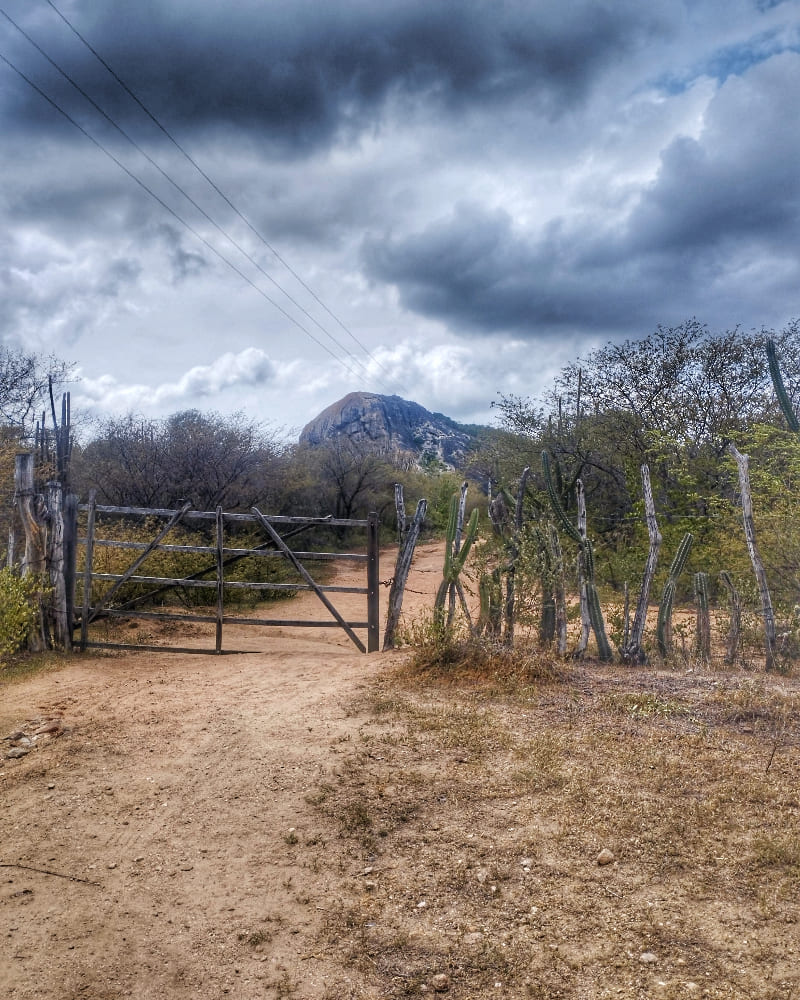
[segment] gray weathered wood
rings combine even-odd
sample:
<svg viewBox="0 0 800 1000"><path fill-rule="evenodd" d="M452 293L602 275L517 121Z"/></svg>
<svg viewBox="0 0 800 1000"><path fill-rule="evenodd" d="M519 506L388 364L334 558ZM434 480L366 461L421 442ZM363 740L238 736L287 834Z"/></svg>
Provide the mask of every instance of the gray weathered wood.
<svg viewBox="0 0 800 1000"><path fill-rule="evenodd" d="M407 521L403 489L402 484L396 483L394 486L398 540L398 546L402 549L403 544L407 528Z"/></svg>
<svg viewBox="0 0 800 1000"><path fill-rule="evenodd" d="M643 648L643 640L646 623L650 592L657 565L662 538L657 521L648 465L642 464L641 471L645 511L649 540L649 549L629 640L622 648L622 658L629 663L643 662L646 657Z"/></svg>
<svg viewBox="0 0 800 1000"><path fill-rule="evenodd" d="M224 543L223 514L222 507L218 506L216 512L216 572L217 594L217 617L215 633L215 648L217 653L222 652L222 642L224 607Z"/></svg>
<svg viewBox="0 0 800 1000"><path fill-rule="evenodd" d="M578 573L581 628L581 633L576 655L581 656L586 652L591 631L591 624L588 607L587 580L584 551L587 540L587 518L584 488L582 482L579 478L576 482L576 491L578 511L578 519L577 526L582 542L578 554Z"/></svg>
<svg viewBox="0 0 800 1000"><path fill-rule="evenodd" d="M410 570L416 545L426 516L427 508L427 500L421 499L418 503L415 515L407 531L403 542L398 551L395 571L389 591L387 621L384 635L383 650L394 648L395 636L401 613L405 587Z"/></svg>
<svg viewBox="0 0 800 1000"><path fill-rule="evenodd" d="M733 443L729 443L729 451L737 463L742 507L744 533L760 596L765 635L766 670L772 670L775 666L776 624L765 568L756 544L749 473L749 456L740 453Z"/></svg>
<svg viewBox="0 0 800 1000"><path fill-rule="evenodd" d="M278 548L282 550L287 558L299 573L313 589L321 601L338 622L361 652L367 651L363 643L341 616L337 609L333 606L302 564L295 553L288 547L272 525L256 506L252 510L264 528L273 540Z"/></svg>
<svg viewBox="0 0 800 1000"><path fill-rule="evenodd" d="M143 552L131 565L122 576L98 601L90 612L89 622L95 619L100 610L111 601L113 597L123 585L135 572L137 568L141 565L160 542L180 521L187 511L191 509L191 503L186 503L180 510L176 511L167 523Z"/></svg>
<svg viewBox="0 0 800 1000"><path fill-rule="evenodd" d="M87 518L87 530L85 548L85 562L83 580L83 594L82 601L80 651L85 651L88 643L88 634L89 616L91 603L92 585L93 553L95 536L96 508L95 499L97 493L93 489L89 495L89 500Z"/></svg>
<svg viewBox="0 0 800 1000"><path fill-rule="evenodd" d="M380 609L379 600L380 590L379 567L379 520L377 512L370 512L367 542L368 551L367 574L367 607L368 627L367 652L375 652L379 650L380 636Z"/></svg>
<svg viewBox="0 0 800 1000"><path fill-rule="evenodd" d="M46 555L47 568L50 584L50 594L47 603L47 613L52 640L55 647L60 649L71 650L71 622L68 622L66 580L65 576L63 496L61 481L52 481L47 484L47 507L48 525Z"/></svg>
<svg viewBox="0 0 800 1000"><path fill-rule="evenodd" d="M134 584L162 584L165 590L177 588L216 589L216 580L193 580L186 578L173 578L105 573L92 573L93 579L108 581L125 581ZM238 581L226 580L225 587L230 590L234 589L272 591L305 591L314 589L303 583L281 583ZM318 585L320 589L326 592L333 592L359 594L368 594L367 587L345 587L333 585ZM130 604L122 604L118 609L122 611L132 610Z"/></svg>
<svg viewBox="0 0 800 1000"><path fill-rule="evenodd" d="M66 595L66 602L67 624L71 644L75 618L76 571L77 563L77 508L78 498L73 494L69 494L65 497L64 506L64 580Z"/></svg>
<svg viewBox="0 0 800 1000"><path fill-rule="evenodd" d="M328 516L316 517L303 517L276 515L271 515L267 518L271 523L279 525L294 524L315 525L333 527L368 527L368 519L339 519ZM102 514L106 513L150 517L172 517L179 511L175 508L149 508L109 505L96 505L96 511ZM216 520L216 511L198 511L192 510L185 515L184 520ZM260 523L254 515L235 513L225 513L226 521L242 523ZM79 510L88 510L88 505L79 505Z"/></svg>

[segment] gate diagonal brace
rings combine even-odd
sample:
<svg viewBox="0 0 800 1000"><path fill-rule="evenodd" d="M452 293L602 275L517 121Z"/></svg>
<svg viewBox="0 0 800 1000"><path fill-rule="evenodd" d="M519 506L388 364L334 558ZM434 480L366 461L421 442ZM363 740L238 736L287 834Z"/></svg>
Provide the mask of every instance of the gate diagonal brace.
<svg viewBox="0 0 800 1000"><path fill-rule="evenodd" d="M294 553L285 543L282 538L256 506L252 510L277 547L282 551L305 581L313 590L321 601L334 617L356 646L363 653L367 653L366 648L359 638L327 598L320 588L297 558Z"/></svg>
<svg viewBox="0 0 800 1000"><path fill-rule="evenodd" d="M93 622L101 611L110 601L114 595L135 572L168 533L183 517L192 508L192 504L189 502L176 512L166 525L128 569L120 579L114 583L91 610L87 620L87 624Z"/></svg>

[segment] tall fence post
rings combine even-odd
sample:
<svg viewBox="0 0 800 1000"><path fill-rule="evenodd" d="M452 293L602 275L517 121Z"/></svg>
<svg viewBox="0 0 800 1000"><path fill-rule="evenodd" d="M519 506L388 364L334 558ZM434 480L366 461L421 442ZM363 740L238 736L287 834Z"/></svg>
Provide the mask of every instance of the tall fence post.
<svg viewBox="0 0 800 1000"><path fill-rule="evenodd" d="M52 639L55 648L71 649L71 630L67 612L67 600L65 572L63 496L62 485L59 480L47 482L47 511L49 523L46 548L47 569L50 582L50 597L47 607Z"/></svg>
<svg viewBox="0 0 800 1000"><path fill-rule="evenodd" d="M69 644L68 648L72 648L72 639L75 622L75 602L77 555L77 533L78 497L74 494L68 494L64 501L64 576L66 599L66 607L67 627L69 638Z"/></svg>
<svg viewBox="0 0 800 1000"><path fill-rule="evenodd" d="M368 516L368 545L367 586L368 592L367 601L368 635L367 652L377 652L380 647L379 572L379 517L377 512L370 512Z"/></svg>
<svg viewBox="0 0 800 1000"><path fill-rule="evenodd" d="M92 575L96 509L96 491L92 490L89 495L89 506L87 520L87 529L83 585L80 646L82 653L87 649L89 618L91 607Z"/></svg>
<svg viewBox="0 0 800 1000"><path fill-rule="evenodd" d="M216 560L217 582L217 599L215 645L215 651L219 654L222 650L222 638L224 607L224 550L223 511L221 506L217 506L216 511Z"/></svg>

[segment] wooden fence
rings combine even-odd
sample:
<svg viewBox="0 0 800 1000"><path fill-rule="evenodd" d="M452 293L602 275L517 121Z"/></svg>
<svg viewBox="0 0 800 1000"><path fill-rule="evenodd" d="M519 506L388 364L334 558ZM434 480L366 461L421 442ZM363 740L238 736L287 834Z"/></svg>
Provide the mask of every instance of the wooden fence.
<svg viewBox="0 0 800 1000"><path fill-rule="evenodd" d="M194 511L188 502L178 509L158 509L97 505L92 497L87 505L77 505L77 510L86 514L86 536L75 538L75 544L85 548L81 595L74 591L74 613L69 614L75 630L80 630L80 649L92 647L146 649L222 654L224 625L285 626L304 628L334 627L343 629L361 652L372 652L379 649L379 578L378 515L372 512L367 519L312 518L263 515L256 507L251 514ZM89 627L99 619L115 617L215 624L214 649L138 645L90 640ZM313 591L329 615L319 620L243 617L226 614L225 593L237 590L255 591ZM309 529L360 529L366 532L366 552L333 552L299 551L290 548L287 539ZM300 578L299 582L254 582L226 579L226 569L246 557L285 560ZM173 610L139 611L139 605L176 589L213 589L214 614L191 614ZM156 551L209 555L209 566L183 578L137 574L147 558ZM366 586L354 587L320 584L313 579L306 564L342 560L366 563ZM108 518L137 518L163 522L149 541L126 541L103 537L101 522ZM213 522L213 545L168 544L165 540L175 526L192 522ZM129 550L137 555L124 571L117 573L99 572L95 567L95 551L103 547ZM359 594L366 596L366 620L346 620L327 595L336 593ZM265 542L250 549L226 544L227 528L244 525L258 527L267 535ZM126 584L142 584L151 589L139 596L120 603L119 593ZM93 584L106 585L99 596L93 599ZM366 629L366 646L355 632ZM79 580L67 581L68 595Z"/></svg>

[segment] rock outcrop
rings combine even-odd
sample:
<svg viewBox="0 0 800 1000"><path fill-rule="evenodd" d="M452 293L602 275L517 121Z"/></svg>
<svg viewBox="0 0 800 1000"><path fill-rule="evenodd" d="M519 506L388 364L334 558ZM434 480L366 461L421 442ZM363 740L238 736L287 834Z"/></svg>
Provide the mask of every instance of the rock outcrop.
<svg viewBox="0 0 800 1000"><path fill-rule="evenodd" d="M405 459L424 467L437 462L446 467L461 468L476 439L476 429L459 424L443 414L433 413L418 404L395 395L390 396L354 391L325 409L301 431L300 444L319 446L341 437L397 459Z"/></svg>

